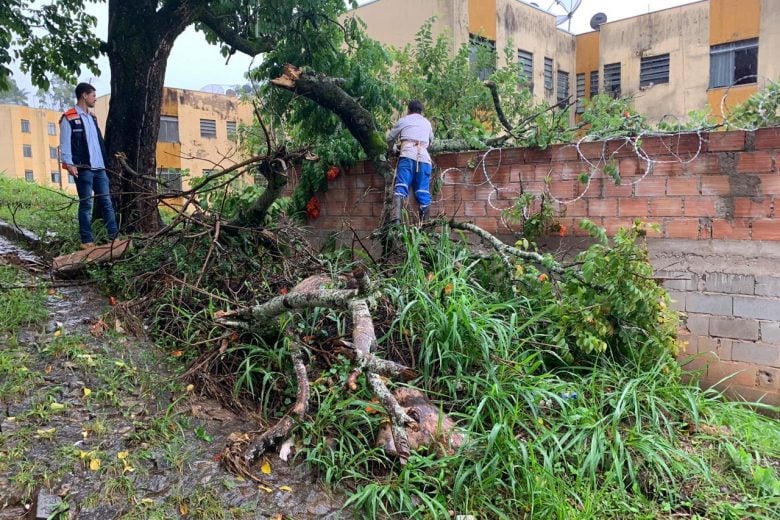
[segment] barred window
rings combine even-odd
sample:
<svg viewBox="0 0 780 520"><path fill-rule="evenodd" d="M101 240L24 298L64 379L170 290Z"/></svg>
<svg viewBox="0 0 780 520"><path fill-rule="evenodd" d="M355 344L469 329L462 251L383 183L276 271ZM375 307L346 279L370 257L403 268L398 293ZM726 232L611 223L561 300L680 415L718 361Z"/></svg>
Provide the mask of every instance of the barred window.
<svg viewBox="0 0 780 520"><path fill-rule="evenodd" d="M566 100L569 96L569 73L564 71L558 70L557 73L557 98L558 102L562 102Z"/></svg>
<svg viewBox="0 0 780 520"><path fill-rule="evenodd" d="M604 92L615 98L621 97L621 62L615 63L604 65Z"/></svg>
<svg viewBox="0 0 780 520"><path fill-rule="evenodd" d="M200 133L201 137L208 138L216 138L217 135L216 130L216 121L212 119L200 119Z"/></svg>
<svg viewBox="0 0 780 520"><path fill-rule="evenodd" d="M590 98L597 96L599 92L599 70L590 72Z"/></svg>
<svg viewBox="0 0 780 520"><path fill-rule="evenodd" d="M25 119L21 119L21 132L24 133L31 133L30 125L30 121Z"/></svg>
<svg viewBox="0 0 780 520"><path fill-rule="evenodd" d="M28 182L35 182L34 173L32 170L25 170L25 180Z"/></svg>
<svg viewBox="0 0 780 520"><path fill-rule="evenodd" d="M158 142L169 142L174 143L179 142L179 131L178 118L171 116L161 116L160 121L160 126L158 138ZM201 133L202 131L203 119L201 121Z"/></svg>
<svg viewBox="0 0 780 520"><path fill-rule="evenodd" d="M578 73L576 76L576 94L577 98L576 113L584 113L585 86L585 73Z"/></svg>
<svg viewBox="0 0 780 520"><path fill-rule="evenodd" d="M237 123L234 121L227 121L226 124L226 131L228 138L233 137L234 137L237 131Z"/></svg>
<svg viewBox="0 0 780 520"><path fill-rule="evenodd" d="M496 42L477 35L469 34L469 41L470 49L469 58L469 64L472 69L480 80L486 80L496 70Z"/></svg>
<svg viewBox="0 0 780 520"><path fill-rule="evenodd" d="M530 52L522 50L518 50L518 63L520 71L520 75L527 83L532 91L533 89L533 54Z"/></svg>
<svg viewBox="0 0 780 520"><path fill-rule="evenodd" d="M670 60L670 56L667 52L666 54L641 58L640 75L640 87L650 86L657 84L669 83Z"/></svg>
<svg viewBox="0 0 780 520"><path fill-rule="evenodd" d="M159 168L158 177L159 182L158 189L159 193L178 193L182 191L182 178L180 169L172 168Z"/></svg>
<svg viewBox="0 0 780 520"><path fill-rule="evenodd" d="M545 57L544 60L544 83L545 93L549 95L553 93L554 89L553 78L553 59Z"/></svg>
<svg viewBox="0 0 780 520"><path fill-rule="evenodd" d="M757 83L758 39L752 39L712 46L710 52L710 88L729 87L727 86Z"/></svg>
<svg viewBox="0 0 780 520"><path fill-rule="evenodd" d="M31 158L32 156L32 149L31 145L25 144L23 146L23 157L27 158Z"/></svg>

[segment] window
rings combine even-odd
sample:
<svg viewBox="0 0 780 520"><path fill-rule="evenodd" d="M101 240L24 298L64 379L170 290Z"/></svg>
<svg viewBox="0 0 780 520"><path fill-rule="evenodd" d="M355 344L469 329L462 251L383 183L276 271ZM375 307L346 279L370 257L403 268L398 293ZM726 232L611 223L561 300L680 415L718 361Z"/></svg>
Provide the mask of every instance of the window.
<svg viewBox="0 0 780 520"><path fill-rule="evenodd" d="M565 102L569 96L569 73L564 71L559 70L557 73L557 98L558 102Z"/></svg>
<svg viewBox="0 0 780 520"><path fill-rule="evenodd" d="M545 57L544 60L544 86L546 95L550 95L554 92L553 77L553 59Z"/></svg>
<svg viewBox="0 0 780 520"><path fill-rule="evenodd" d="M25 119L21 119L21 132L24 133L31 133L30 126L30 121Z"/></svg>
<svg viewBox="0 0 780 520"><path fill-rule="evenodd" d="M57 127L56 123L49 122L47 126L48 126L48 135L52 136L56 136L57 134Z"/></svg>
<svg viewBox="0 0 780 520"><path fill-rule="evenodd" d="M200 133L201 137L208 138L216 138L216 121L212 119L200 119Z"/></svg>
<svg viewBox="0 0 780 520"><path fill-rule="evenodd" d="M657 84L669 83L670 54L665 54L649 57L642 57L640 69L640 87L651 86Z"/></svg>
<svg viewBox="0 0 780 520"><path fill-rule="evenodd" d="M599 71L592 71L590 74L590 99L598 95L599 91Z"/></svg>
<svg viewBox="0 0 780 520"><path fill-rule="evenodd" d="M32 156L32 149L31 145L25 144L23 146L23 157L27 158L31 158Z"/></svg>
<svg viewBox="0 0 780 520"><path fill-rule="evenodd" d="M621 64L619 63L608 64L604 66L604 92L615 98L621 97Z"/></svg>
<svg viewBox="0 0 780 520"><path fill-rule="evenodd" d="M758 44L758 39L747 40L720 45L712 46L710 52L710 88L728 87L733 85L752 84L757 82Z"/></svg>
<svg viewBox="0 0 780 520"><path fill-rule="evenodd" d="M585 73L578 73L576 76L576 96L577 98L576 113L584 113L585 86Z"/></svg>
<svg viewBox="0 0 780 520"><path fill-rule="evenodd" d="M180 169L168 168L161 168L158 175L158 179L160 183L158 189L160 193L181 192L182 190L182 178Z"/></svg>
<svg viewBox="0 0 780 520"><path fill-rule="evenodd" d="M59 184L61 179L61 176L60 172L53 172L55 171L51 172L51 182L57 184Z"/></svg>
<svg viewBox="0 0 780 520"><path fill-rule="evenodd" d="M228 138L233 137L235 136L237 129L237 125L235 121L227 121L226 124L226 131Z"/></svg>
<svg viewBox="0 0 780 520"><path fill-rule="evenodd" d="M68 174L68 184L73 185L77 184L76 183L76 180L74 176L72 174Z"/></svg>
<svg viewBox="0 0 780 520"><path fill-rule="evenodd" d="M159 133L158 138L158 142L170 142L174 143L179 142L179 133L178 120L176 117L166 116L161 116ZM203 126L203 120L201 120L201 133Z"/></svg>
<svg viewBox="0 0 780 520"><path fill-rule="evenodd" d="M469 61L470 66L480 80L485 80L492 74L496 67L496 60L495 41L489 40L480 36L470 34L469 39L470 48Z"/></svg>
<svg viewBox="0 0 780 520"><path fill-rule="evenodd" d="M32 170L25 170L25 180L28 182L35 182L34 173Z"/></svg>
<svg viewBox="0 0 780 520"><path fill-rule="evenodd" d="M533 54L527 51L522 50L518 50L518 63L520 71L520 76L525 80L528 85L530 90L533 90Z"/></svg>
<svg viewBox="0 0 780 520"><path fill-rule="evenodd" d="M51 147L50 145L49 149L50 153L50 158L53 159L58 159L58 151L57 147Z"/></svg>

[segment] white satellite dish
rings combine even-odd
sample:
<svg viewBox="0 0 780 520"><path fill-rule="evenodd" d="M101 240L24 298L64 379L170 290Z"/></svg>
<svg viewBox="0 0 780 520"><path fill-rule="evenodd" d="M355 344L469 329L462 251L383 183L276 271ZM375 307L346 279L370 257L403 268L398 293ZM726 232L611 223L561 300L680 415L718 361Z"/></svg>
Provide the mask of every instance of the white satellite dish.
<svg viewBox="0 0 780 520"><path fill-rule="evenodd" d="M583 0L555 0L546 11L551 12L552 8L557 6L558 11L562 10L564 14L556 15L556 26L559 26L567 22L567 30L570 31L571 27L571 20L574 14L581 4Z"/></svg>

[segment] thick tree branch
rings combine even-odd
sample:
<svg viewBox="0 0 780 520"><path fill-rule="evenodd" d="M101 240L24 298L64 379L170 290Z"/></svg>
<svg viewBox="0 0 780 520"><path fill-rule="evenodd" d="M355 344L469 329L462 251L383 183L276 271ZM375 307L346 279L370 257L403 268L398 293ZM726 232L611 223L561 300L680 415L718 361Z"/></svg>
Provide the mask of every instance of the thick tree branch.
<svg viewBox="0 0 780 520"><path fill-rule="evenodd" d="M208 27L225 43L234 49L250 56L255 56L273 49L274 43L270 38L256 39L251 39L243 37L208 8L205 8L196 19Z"/></svg>

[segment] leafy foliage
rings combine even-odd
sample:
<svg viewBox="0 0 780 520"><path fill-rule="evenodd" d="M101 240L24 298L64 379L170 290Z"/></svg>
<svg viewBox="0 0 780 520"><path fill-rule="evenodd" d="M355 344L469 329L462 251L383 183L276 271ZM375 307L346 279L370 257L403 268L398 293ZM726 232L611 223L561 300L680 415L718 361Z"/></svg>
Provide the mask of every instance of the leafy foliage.
<svg viewBox="0 0 780 520"><path fill-rule="evenodd" d="M14 60L19 60L22 71L31 74L33 84L45 90L49 87L51 73L63 78L76 78L81 66L85 64L92 73L98 74L97 59L100 52L100 40L93 34L97 18L87 13L84 0L58 0L39 6L27 0L10 0L0 3L0 89L8 88L11 71L8 65Z"/></svg>

